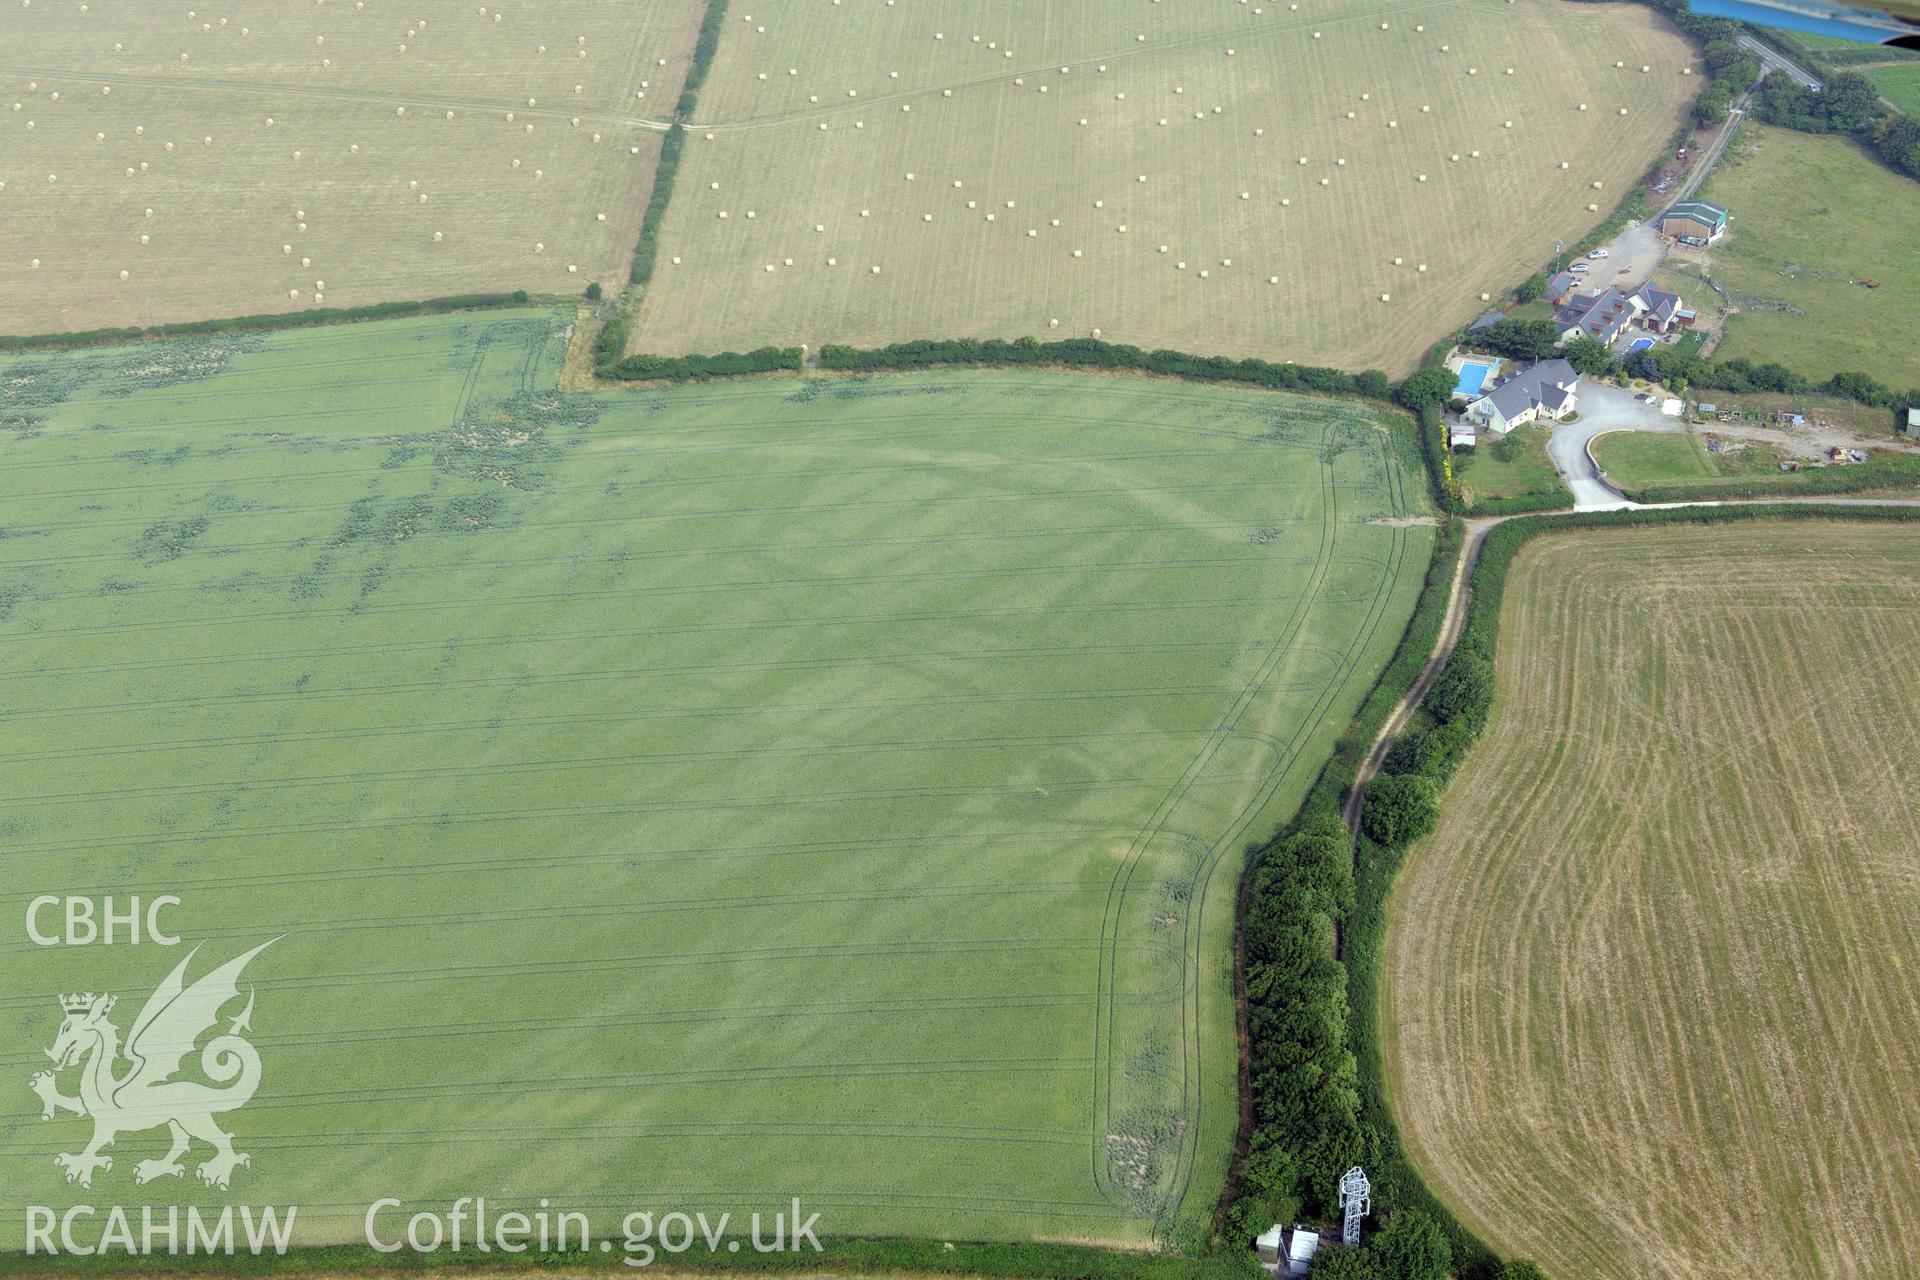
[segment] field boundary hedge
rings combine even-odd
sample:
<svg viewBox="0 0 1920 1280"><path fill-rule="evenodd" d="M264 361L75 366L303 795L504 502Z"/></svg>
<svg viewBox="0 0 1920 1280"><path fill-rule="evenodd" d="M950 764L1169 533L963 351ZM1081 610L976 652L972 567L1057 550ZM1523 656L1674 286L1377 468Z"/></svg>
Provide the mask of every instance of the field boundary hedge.
<svg viewBox="0 0 1920 1280"><path fill-rule="evenodd" d="M526 306L538 300L524 290L501 293L479 293L383 303L351 308L319 308L279 314L263 314L127 328L112 328L57 334L0 336L0 352L81 348L196 336L300 328L374 320Z"/></svg>
<svg viewBox="0 0 1920 1280"><path fill-rule="evenodd" d="M1891 489L1910 489L1920 484L1920 458L1899 455L1891 466L1874 462L1806 468L1796 473L1804 482L1789 486L1761 477L1629 489L1620 487L1627 500L1644 504L1770 498L1810 497L1861 494Z"/></svg>
<svg viewBox="0 0 1920 1280"><path fill-rule="evenodd" d="M681 93L661 146L641 227L630 263L628 287L613 304L594 343L593 352L601 377L622 377L609 369L621 361L631 329L633 311L650 283L657 259L660 231L672 195L689 123L718 47L729 0L708 0Z"/></svg>

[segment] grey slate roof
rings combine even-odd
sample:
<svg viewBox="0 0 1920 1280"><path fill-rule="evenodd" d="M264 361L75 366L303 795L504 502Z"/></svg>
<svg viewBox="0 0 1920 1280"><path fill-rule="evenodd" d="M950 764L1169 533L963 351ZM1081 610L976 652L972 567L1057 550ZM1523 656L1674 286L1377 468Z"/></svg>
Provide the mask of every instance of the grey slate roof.
<svg viewBox="0 0 1920 1280"><path fill-rule="evenodd" d="M1570 397L1569 391L1576 386L1579 376L1567 360L1560 358L1537 364L1515 375L1491 391L1486 397L1503 418L1511 419L1523 413L1537 402L1558 414Z"/></svg>
<svg viewBox="0 0 1920 1280"><path fill-rule="evenodd" d="M1469 326L1469 333L1479 333L1487 331L1505 318L1504 313L1500 312L1493 312L1482 316Z"/></svg>
<svg viewBox="0 0 1920 1280"><path fill-rule="evenodd" d="M1563 330L1577 327L1583 333L1604 342L1610 342L1624 330L1633 318L1634 312L1630 300L1616 288L1609 287L1600 293L1591 295L1576 295L1555 313L1555 324Z"/></svg>
<svg viewBox="0 0 1920 1280"><path fill-rule="evenodd" d="M1686 309L1682 297L1647 284L1641 287L1634 296L1653 318L1663 323L1671 321L1676 315Z"/></svg>

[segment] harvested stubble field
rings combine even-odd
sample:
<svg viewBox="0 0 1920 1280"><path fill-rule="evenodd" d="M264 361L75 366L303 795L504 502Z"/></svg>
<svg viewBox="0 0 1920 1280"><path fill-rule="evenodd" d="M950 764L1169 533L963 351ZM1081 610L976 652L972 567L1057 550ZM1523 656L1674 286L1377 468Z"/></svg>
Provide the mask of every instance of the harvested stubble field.
<svg viewBox="0 0 1920 1280"><path fill-rule="evenodd" d="M1504 598L1499 655L1501 692L1490 729L1448 791L1438 832L1411 852L1391 908L1384 1029L1396 1111L1411 1154L1443 1200L1496 1248L1536 1257L1555 1278L1661 1276L1723 1280L1738 1276L1892 1277L1920 1274L1920 1109L1911 1084L1920 1065L1920 790L1910 763L1920 751L1920 669L1905 659L1920 636L1920 551L1908 526L1796 522L1580 533L1537 538L1514 562Z"/></svg>
<svg viewBox="0 0 1920 1280"><path fill-rule="evenodd" d="M1411 432L1370 405L1134 379L1002 373L744 383L591 397L552 392L568 315L532 310L16 358L0 362L0 641L5 735L0 909L18 921L35 893L179 893L178 928L214 961L286 932L251 968L266 1084L230 1122L254 1160L233 1185L248 1203L297 1204L305 1240L355 1239L371 1199L392 1194L422 1208L485 1192L499 1210L544 1194L610 1228L631 1207L769 1211L799 1194L826 1233L1144 1243L1213 1209L1237 1119L1228 942L1242 852L1295 806L1405 626L1432 543ZM176 956L150 948L43 949L12 940L0 948L0 1076L23 1084L59 1025L56 991L116 991L129 1015ZM125 1137L91 1191L64 1185L52 1160L86 1133L73 1116L46 1124L23 1086L0 1111L0 1200L18 1204L173 1202L198 1187L131 1185L155 1135Z"/></svg>
<svg viewBox="0 0 1920 1280"><path fill-rule="evenodd" d="M0 331L34 333L181 321L482 291L580 292L589 281L623 285L663 135L642 122L671 116L704 7L698 0L653 0L640 6L557 0L497 9L456 1L297 4L252 0L193 11L189 5L97 1L0 8L0 293L7 301Z"/></svg>
<svg viewBox="0 0 1920 1280"><path fill-rule="evenodd" d="M928 337L1087 334L1145 346L1404 371L1439 334L1485 309L1477 295L1510 287L1609 212L1669 139L1695 87L1687 44L1640 5L1403 3L1074 0L1045 6L1006 0L929 5L769 0L731 11L665 221L660 263L633 334L632 349L673 354L794 341L869 344Z"/></svg>

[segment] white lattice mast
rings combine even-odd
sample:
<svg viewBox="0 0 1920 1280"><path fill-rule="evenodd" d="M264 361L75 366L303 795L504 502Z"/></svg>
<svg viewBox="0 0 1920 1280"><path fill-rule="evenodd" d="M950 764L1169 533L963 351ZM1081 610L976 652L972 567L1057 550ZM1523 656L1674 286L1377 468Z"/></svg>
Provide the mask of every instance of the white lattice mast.
<svg viewBox="0 0 1920 1280"><path fill-rule="evenodd" d="M1342 1242L1347 1245L1356 1245L1360 1242L1362 1222L1370 1212L1370 1181L1360 1166L1353 1166L1342 1176L1339 1186L1339 1203L1343 1211Z"/></svg>

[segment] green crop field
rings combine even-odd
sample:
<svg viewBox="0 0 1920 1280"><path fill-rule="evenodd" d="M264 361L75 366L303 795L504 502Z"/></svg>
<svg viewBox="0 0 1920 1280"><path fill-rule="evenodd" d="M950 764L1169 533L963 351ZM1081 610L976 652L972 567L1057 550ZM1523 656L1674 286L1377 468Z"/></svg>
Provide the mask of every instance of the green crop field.
<svg viewBox="0 0 1920 1280"><path fill-rule="evenodd" d="M1368 405L1137 379L994 373L751 382L584 397L553 391L570 314L537 309L0 359L1 910L18 922L34 895L180 895L169 923L200 951L192 976L277 937L246 971L264 1080L254 1103L224 1118L251 1159L223 1195L186 1178L135 1187L136 1164L163 1154L164 1133L125 1133L88 1189L64 1183L54 1157L86 1142L83 1119L43 1120L26 1084L62 1024L57 992L116 992L121 1032L186 948L0 946L1 1199L13 1204L299 1203L299 1239L355 1239L375 1197L425 1209L484 1193L499 1211L542 1195L611 1231L626 1209L770 1210L798 1194L827 1232L1147 1244L1211 1216L1237 1124L1229 943L1243 851L1292 811L1404 629L1433 543L1411 431Z"/></svg>
<svg viewBox="0 0 1920 1280"><path fill-rule="evenodd" d="M1920 1011L1912 981L1920 960L1920 786L1908 764L1920 750L1920 667L1902 659L1920 628L1920 549L1908 525L1797 521L1544 534L1516 557L1504 592L1498 658L1500 693L1489 726L1448 791L1437 831L1410 851L1394 894L1383 962L1383 1056L1406 1149L1438 1197L1498 1251L1534 1257L1553 1280L1920 1275Z"/></svg>
<svg viewBox="0 0 1920 1280"><path fill-rule="evenodd" d="M623 285L663 135L646 123L671 116L705 6L697 0L653 0L640 6L557 0L491 9L457 0L418 0L405 6L241 1L194 12L190 5L97 3L8 4L0 44L0 333L33 333L182 321L483 291L580 292L590 280Z"/></svg>
<svg viewBox="0 0 1920 1280"><path fill-rule="evenodd" d="M934 337L1089 334L1137 345L1405 372L1439 335L1485 310L1478 295L1509 289L1605 217L1666 147L1699 84L1686 43L1644 7L1536 0L1463 6L1073 0L1047 5L1001 0L893 6L769 0L731 9L665 220L659 267L633 329L633 349L673 354L777 343L873 343Z"/></svg>
<svg viewBox="0 0 1920 1280"><path fill-rule="evenodd" d="M1730 318L1714 357L1774 361L1816 379L1841 371L1860 371L1902 388L1914 381L1914 332L1920 332L1920 262L1910 249L1920 238L1920 205L1913 182L1886 169L1848 139L1797 133L1747 122L1707 182L1703 197L1727 207L1733 216L1728 237L1711 251L1713 277L1741 311Z"/></svg>

